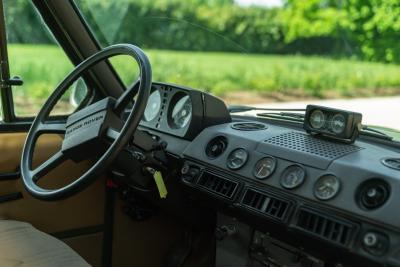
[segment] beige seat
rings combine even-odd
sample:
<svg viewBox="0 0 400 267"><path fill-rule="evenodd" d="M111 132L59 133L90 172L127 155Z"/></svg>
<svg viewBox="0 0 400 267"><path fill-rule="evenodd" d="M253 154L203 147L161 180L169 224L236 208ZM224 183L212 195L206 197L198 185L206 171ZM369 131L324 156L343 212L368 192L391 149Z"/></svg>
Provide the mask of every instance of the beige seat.
<svg viewBox="0 0 400 267"><path fill-rule="evenodd" d="M63 242L34 228L31 224L12 220L0 220L0 267L17 266L41 267L66 266L70 267L79 266L90 266L85 260Z"/></svg>

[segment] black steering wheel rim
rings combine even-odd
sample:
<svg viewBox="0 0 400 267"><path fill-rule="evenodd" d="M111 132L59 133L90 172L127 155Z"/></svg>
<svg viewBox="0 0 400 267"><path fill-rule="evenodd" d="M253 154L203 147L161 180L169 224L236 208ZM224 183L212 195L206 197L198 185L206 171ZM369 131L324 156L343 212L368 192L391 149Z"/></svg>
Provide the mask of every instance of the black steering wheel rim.
<svg viewBox="0 0 400 267"><path fill-rule="evenodd" d="M150 92L152 75L150 62L144 52L139 48L130 44L118 44L107 47L87 58L74 68L57 87L47 100L37 115L32 124L28 133L24 146L21 159L21 173L25 187L30 194L39 199L46 200L55 200L65 198L77 193L85 188L92 183L95 179L103 174L116 157L119 151L124 148L132 137L143 115ZM68 88L87 70L94 65L104 60L117 55L127 55L133 57L139 65L140 75L139 84L137 94L137 99L128 117L119 133L103 155L81 176L69 184L63 187L55 189L46 189L41 187L36 184L34 172L31 168L34 149L38 137L43 133L62 133L64 129L52 128L51 124L46 123L46 119L58 101ZM127 102L122 98L129 96L129 94L123 94L117 101L117 105L122 102ZM60 156L58 151L55 155Z"/></svg>

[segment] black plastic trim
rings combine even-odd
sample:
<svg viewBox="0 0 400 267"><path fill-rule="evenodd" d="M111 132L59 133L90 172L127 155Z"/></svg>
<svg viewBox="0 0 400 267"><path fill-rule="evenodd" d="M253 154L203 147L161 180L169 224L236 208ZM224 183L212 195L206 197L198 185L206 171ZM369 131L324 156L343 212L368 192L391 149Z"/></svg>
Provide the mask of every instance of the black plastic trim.
<svg viewBox="0 0 400 267"><path fill-rule="evenodd" d="M3 203L16 200L24 198L23 197L23 196L21 192L17 192L8 194L5 195L1 195L0 198L0 203Z"/></svg>
<svg viewBox="0 0 400 267"><path fill-rule="evenodd" d="M85 227L72 229L58 232L53 233L49 234L59 239L66 239L80 236L89 235L93 234L102 233L104 228L104 225L100 224L102 225L96 225Z"/></svg>
<svg viewBox="0 0 400 267"><path fill-rule="evenodd" d="M19 168L14 172L10 172L0 173L0 181L16 180L20 178L21 174Z"/></svg>

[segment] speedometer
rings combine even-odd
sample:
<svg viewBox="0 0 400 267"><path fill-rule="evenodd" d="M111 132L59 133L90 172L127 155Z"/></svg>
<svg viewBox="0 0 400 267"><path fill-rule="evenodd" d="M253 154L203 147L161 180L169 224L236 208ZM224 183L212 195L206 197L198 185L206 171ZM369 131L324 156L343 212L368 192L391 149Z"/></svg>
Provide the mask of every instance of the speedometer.
<svg viewBox="0 0 400 267"><path fill-rule="evenodd" d="M157 116L159 113L161 106L161 95L159 91L157 90L150 94L144 113L144 120L148 122L154 120Z"/></svg>
<svg viewBox="0 0 400 267"><path fill-rule="evenodd" d="M192 116L192 104L190 96L185 94L177 94L177 99L170 113L170 117L169 119L170 123L173 128L180 129L186 127L190 121Z"/></svg>

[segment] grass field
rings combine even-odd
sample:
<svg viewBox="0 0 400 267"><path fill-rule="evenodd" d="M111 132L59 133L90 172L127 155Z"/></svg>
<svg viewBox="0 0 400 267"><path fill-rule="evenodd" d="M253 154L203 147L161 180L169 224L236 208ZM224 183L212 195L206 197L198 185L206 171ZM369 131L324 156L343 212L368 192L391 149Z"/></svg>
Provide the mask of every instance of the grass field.
<svg viewBox="0 0 400 267"><path fill-rule="evenodd" d="M303 98L357 97L400 94L400 66L387 64L363 62L352 60L338 60L320 57L316 57L244 54L185 52L158 50L146 50L152 63L153 71L153 80L177 83L208 91L223 97L227 97L234 92L255 92L264 99L278 95L283 99ZM9 45L9 56L12 75L20 75L25 82L24 87L15 89L15 95L22 100L28 95L31 100L37 100L39 104L66 74L72 69L72 65L60 49L54 46L38 45ZM124 80L133 80L137 70L132 61L121 58L117 58L113 61Z"/></svg>

